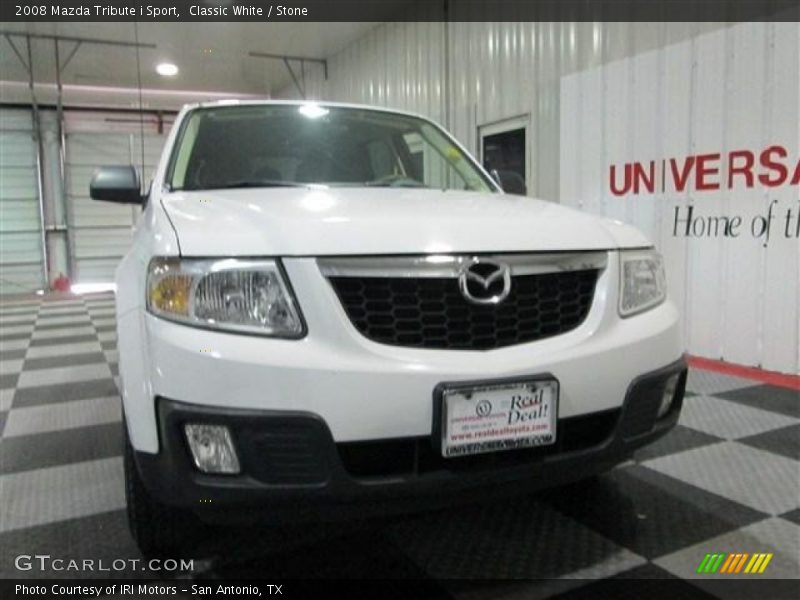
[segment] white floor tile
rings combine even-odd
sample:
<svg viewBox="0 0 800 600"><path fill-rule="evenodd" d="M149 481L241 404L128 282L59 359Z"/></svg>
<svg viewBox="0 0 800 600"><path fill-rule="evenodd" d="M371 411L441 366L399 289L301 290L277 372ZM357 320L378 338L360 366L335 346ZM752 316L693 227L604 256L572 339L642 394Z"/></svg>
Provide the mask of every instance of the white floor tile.
<svg viewBox="0 0 800 600"><path fill-rule="evenodd" d="M30 343L30 338L19 339L13 340L4 339L0 338L0 351L17 350L26 349Z"/></svg>
<svg viewBox="0 0 800 600"><path fill-rule="evenodd" d="M26 354L26 359L37 358L45 358L61 356L68 354L85 354L102 351L102 347L99 342L94 341L69 344L58 344L42 346L33 346L29 348Z"/></svg>
<svg viewBox="0 0 800 600"><path fill-rule="evenodd" d="M17 359L13 360L0 360L0 375L4 375L9 374L18 373L22 370L23 362L25 362L21 359Z"/></svg>
<svg viewBox="0 0 800 600"><path fill-rule="evenodd" d="M47 317L43 318L40 314L37 323L38 326L47 325L45 326L53 325L72 324L75 326L86 326L92 324L91 320L88 315L84 315L78 316L74 315Z"/></svg>
<svg viewBox="0 0 800 600"><path fill-rule="evenodd" d="M37 340L46 339L53 339L63 337L68 337L86 335L91 335L95 333L94 327L91 325L86 325L82 326L72 327L49 330L35 330L31 339Z"/></svg>
<svg viewBox="0 0 800 600"><path fill-rule="evenodd" d="M117 336L115 330L111 330L107 331L98 332L97 335L98 339L102 342L107 341L115 341Z"/></svg>
<svg viewBox="0 0 800 600"><path fill-rule="evenodd" d="M751 386L755 384L753 380L735 377L710 371L690 368L686 386L687 390L697 393L704 394L713 394Z"/></svg>
<svg viewBox="0 0 800 600"><path fill-rule="evenodd" d="M727 439L736 439L795 424L799 421L791 417L726 400L710 396L689 397L684 402L679 421L681 425Z"/></svg>
<svg viewBox="0 0 800 600"><path fill-rule="evenodd" d="M121 419L120 399L116 397L99 398L80 400L23 408L16 408L9 412L3 435L7 438L75 428L86 426L117 422Z"/></svg>
<svg viewBox="0 0 800 600"><path fill-rule="evenodd" d="M15 390L13 389L0 389L0 412L2 412L10 410Z"/></svg>
<svg viewBox="0 0 800 600"><path fill-rule="evenodd" d="M23 371L20 375L17 385L18 388L24 388L48 385L52 385L107 378L112 375L106 362L93 364Z"/></svg>
<svg viewBox="0 0 800 600"><path fill-rule="evenodd" d="M15 335L20 334L31 334L34 329L34 324L26 324L24 325L0 326L0 337Z"/></svg>
<svg viewBox="0 0 800 600"><path fill-rule="evenodd" d="M654 561L659 566L679 577L684 578L712 580L732 577L725 574L697 574L696 570L706 553L770 553L774 554L762 575L750 575L739 572L736 578L800 578L800 526L779 518L770 518L690 547L660 558Z"/></svg>
<svg viewBox="0 0 800 600"><path fill-rule="evenodd" d="M647 467L771 515L778 515L800 507L800 494L798 486L800 479L800 463L791 459L734 442L723 442L657 458L643 463Z"/></svg>

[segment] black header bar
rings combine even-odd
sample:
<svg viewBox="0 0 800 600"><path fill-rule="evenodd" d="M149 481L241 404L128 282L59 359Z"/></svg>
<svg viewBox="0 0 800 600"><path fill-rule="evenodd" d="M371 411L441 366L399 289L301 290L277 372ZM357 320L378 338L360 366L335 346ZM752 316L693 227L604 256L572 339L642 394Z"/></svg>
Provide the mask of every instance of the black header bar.
<svg viewBox="0 0 800 600"><path fill-rule="evenodd" d="M9 22L131 21L148 22L265 22L424 21L627 21L712 21L729 22L752 21L800 21L800 0L277 0L1 0L0 5L0 21Z"/></svg>

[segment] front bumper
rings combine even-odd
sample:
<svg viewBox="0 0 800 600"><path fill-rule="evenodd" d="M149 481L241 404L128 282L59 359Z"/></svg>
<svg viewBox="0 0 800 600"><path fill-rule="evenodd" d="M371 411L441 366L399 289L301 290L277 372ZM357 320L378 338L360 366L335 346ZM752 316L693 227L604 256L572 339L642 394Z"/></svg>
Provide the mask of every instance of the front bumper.
<svg viewBox="0 0 800 600"><path fill-rule="evenodd" d="M434 451L436 431L430 431L428 436L337 444L324 420L312 412L248 410L204 407L160 398L157 403L160 453L136 452L136 463L146 486L160 502L192 510L208 521L248 521L264 517L273 522L372 517L436 507L523 490L528 491L565 484L602 471L628 458L634 450L653 441L675 426L681 409L687 371L684 359L638 377L629 386L621 408L559 419L556 445L453 459L443 459ZM203 474L194 467L182 431L185 422L223 424L231 428L243 470L239 476L218 476ZM668 377L681 374L669 411L659 419L657 415Z"/></svg>
<svg viewBox="0 0 800 600"><path fill-rule="evenodd" d="M572 331L543 340L485 351L423 349L383 345L367 339L354 327L314 258L284 259L284 265L303 312L309 333L301 340L285 340L199 329L161 319L137 309L118 316L118 329L121 384L133 449L154 454L160 452L155 397L185 401L214 410L272 411L311 413L321 417L336 442L428 436L433 418L431 393L441 382L524 379L548 372L560 382L559 417L566 418L618 409L632 379L675 361L683 351L678 312L672 301L625 320L618 316L618 262L612 255L598 281L594 301L585 322Z"/></svg>

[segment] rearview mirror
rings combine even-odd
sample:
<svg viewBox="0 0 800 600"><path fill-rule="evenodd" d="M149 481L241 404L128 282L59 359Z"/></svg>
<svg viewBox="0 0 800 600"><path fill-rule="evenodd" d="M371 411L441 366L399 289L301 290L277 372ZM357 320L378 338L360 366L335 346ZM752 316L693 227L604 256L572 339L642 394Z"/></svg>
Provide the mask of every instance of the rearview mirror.
<svg viewBox="0 0 800 600"><path fill-rule="evenodd" d="M527 195L527 188L524 179L515 171L500 169L492 169L491 174L495 180L506 193L520 195Z"/></svg>
<svg viewBox="0 0 800 600"><path fill-rule="evenodd" d="M90 197L95 200L132 204L143 204L144 199L141 193L139 180L136 170L133 166L128 165L124 166L110 166L102 167L96 170L90 182Z"/></svg>

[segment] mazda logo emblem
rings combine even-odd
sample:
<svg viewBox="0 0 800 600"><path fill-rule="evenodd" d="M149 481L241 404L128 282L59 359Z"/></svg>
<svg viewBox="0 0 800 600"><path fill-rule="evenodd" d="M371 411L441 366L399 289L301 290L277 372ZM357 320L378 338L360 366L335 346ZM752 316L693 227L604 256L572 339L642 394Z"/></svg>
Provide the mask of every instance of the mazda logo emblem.
<svg viewBox="0 0 800 600"><path fill-rule="evenodd" d="M459 287L464 298L473 304L486 305L499 304L507 298L510 293L512 281L508 265L489 259L474 257L470 263L464 267L458 277Z"/></svg>

